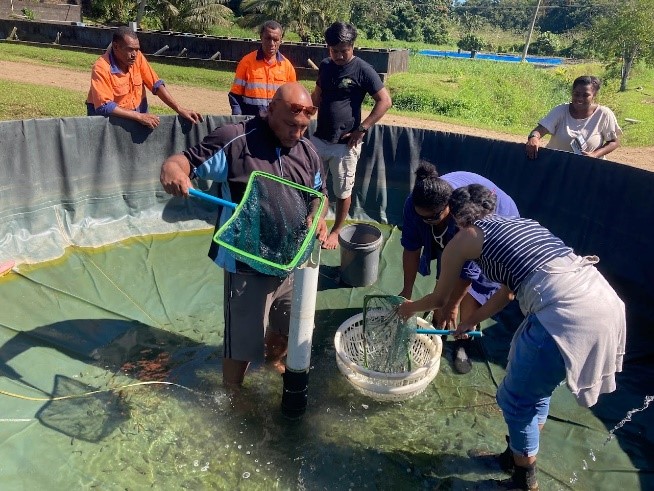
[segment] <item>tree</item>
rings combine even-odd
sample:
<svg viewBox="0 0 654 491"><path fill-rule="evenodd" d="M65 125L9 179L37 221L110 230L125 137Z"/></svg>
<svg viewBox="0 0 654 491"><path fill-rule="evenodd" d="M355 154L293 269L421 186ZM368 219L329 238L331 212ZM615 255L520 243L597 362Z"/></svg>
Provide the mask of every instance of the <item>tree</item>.
<svg viewBox="0 0 654 491"><path fill-rule="evenodd" d="M436 44L448 42L447 23L451 3L447 0L358 0L353 6L351 18L356 27L366 33L368 39L385 39L394 38L405 41L424 41Z"/></svg>
<svg viewBox="0 0 654 491"><path fill-rule="evenodd" d="M618 58L621 64L621 78L620 91L626 91L628 78L635 60L639 57L646 59L654 56L654 42L651 35L654 30L654 0L626 0L621 4L616 5L610 16L602 17L595 21L591 33L591 41L598 52L605 60L612 61Z"/></svg>
<svg viewBox="0 0 654 491"><path fill-rule="evenodd" d="M230 25L233 14L229 8L225 5L226 0L155 0L152 4L152 12L151 16L157 17L161 23L162 29L180 32L191 32L195 33L204 32L208 32L211 27L215 25Z"/></svg>
<svg viewBox="0 0 654 491"><path fill-rule="evenodd" d="M244 27L257 27L267 20L273 19L280 23L285 29L289 29L296 33L303 42L322 42L324 31L330 24L336 20L348 21L351 4L349 0L345 0L341 2L333 2L326 0L244 0L240 6L243 17L238 23Z"/></svg>
<svg viewBox="0 0 654 491"><path fill-rule="evenodd" d="M466 16L477 16L486 20L488 24L507 30L518 30L522 31L528 28L531 20L535 4L535 0L466 0L455 5L453 13L459 17Z"/></svg>

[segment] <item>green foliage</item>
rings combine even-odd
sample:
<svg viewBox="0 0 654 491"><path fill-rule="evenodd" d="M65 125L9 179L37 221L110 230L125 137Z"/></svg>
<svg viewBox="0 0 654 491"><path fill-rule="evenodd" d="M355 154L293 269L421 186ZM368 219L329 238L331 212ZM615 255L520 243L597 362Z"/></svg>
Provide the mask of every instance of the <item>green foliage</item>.
<svg viewBox="0 0 654 491"><path fill-rule="evenodd" d="M595 21L591 35L592 42L597 51L606 61L610 62L616 58L620 58L622 65L621 90L626 90L631 67L638 57L646 59L654 57L654 41L652 37L654 30L654 0L626 0L617 6L611 17L602 17Z"/></svg>
<svg viewBox="0 0 654 491"><path fill-rule="evenodd" d="M28 20L35 20L36 18L35 12L31 9L27 8L23 8L21 11L22 15Z"/></svg>
<svg viewBox="0 0 654 491"><path fill-rule="evenodd" d="M559 55L569 58L580 59L590 59L596 57L596 53L593 48L592 44L587 37L583 38L574 38L568 46L560 50L559 51Z"/></svg>
<svg viewBox="0 0 654 491"><path fill-rule="evenodd" d="M294 31L303 42L324 42L324 30L333 22L340 19L348 20L351 5L350 0L345 0L341 2L333 2L329 0L244 0L240 6L243 16L239 21L240 27L255 27L270 19L276 19L285 29Z"/></svg>
<svg viewBox="0 0 654 491"><path fill-rule="evenodd" d="M593 20L599 17L612 15L613 8L615 4L607 1L587 0L549 0L544 4L549 8L543 9L538 19L538 25L541 31L549 31L558 34L572 30L586 30L590 28Z"/></svg>
<svg viewBox="0 0 654 491"><path fill-rule="evenodd" d="M225 4L228 0L156 0L148 6L150 16L159 20L162 29L179 32L206 33L215 25L230 25L234 14Z"/></svg>
<svg viewBox="0 0 654 491"><path fill-rule="evenodd" d="M489 24L507 30L518 29L522 31L527 29L533 13L534 5L534 0L467 0L456 5L453 10L453 14L460 19L466 16L482 18Z"/></svg>
<svg viewBox="0 0 654 491"><path fill-rule="evenodd" d="M469 16L479 17L487 24L507 31L516 30L522 33L526 33L533 17L537 2L533 0L467 0L463 2L457 2L453 10L453 15L461 21L462 17ZM591 19L601 16L607 16L611 14L613 5L608 2L598 2L594 0L549 0L541 5L537 19L537 25L540 30L561 33L575 29L589 29Z"/></svg>
<svg viewBox="0 0 654 491"><path fill-rule="evenodd" d="M405 111L434 114L456 118L460 117L466 110L470 109L465 101L449 97L440 97L434 96L423 91L416 91L412 92L406 91L397 91L393 96L393 107L399 111Z"/></svg>
<svg viewBox="0 0 654 491"><path fill-rule="evenodd" d="M245 28L235 24L227 26L214 25L208 33L215 36L224 36L247 39L259 39L259 35L256 28ZM288 39L290 33L285 32L284 39Z"/></svg>
<svg viewBox="0 0 654 491"><path fill-rule="evenodd" d="M538 69L530 65L447 58L431 58L415 54L410 60L410 73L392 75L387 82L396 110L420 111L424 114L440 115L460 121L475 121L474 126L493 128L497 130L521 133L533 128L536 122L554 106L569 99L570 86L568 80L557 73Z"/></svg>
<svg viewBox="0 0 654 491"><path fill-rule="evenodd" d="M550 32L541 32L534 41L529 44L529 53L532 54L550 56L557 54L559 51L561 44L558 36Z"/></svg>
<svg viewBox="0 0 654 491"><path fill-rule="evenodd" d="M394 1L386 0L372 0L362 0L353 4L351 19L356 20L356 26L365 33L368 39L383 40L389 41L395 39L401 41L438 44L447 42L449 38L447 17L449 13L449 2L442 0L432 0L428 2L417 0L398 0Z"/></svg>
<svg viewBox="0 0 654 491"><path fill-rule="evenodd" d="M91 4L91 15L103 22L110 22L116 24L127 24L127 22L132 21L136 18L138 4L136 0L94 0Z"/></svg>
<svg viewBox="0 0 654 491"><path fill-rule="evenodd" d="M458 48L462 50L469 51L478 51L482 50L485 46L484 40L475 35L470 33L461 38L457 43Z"/></svg>

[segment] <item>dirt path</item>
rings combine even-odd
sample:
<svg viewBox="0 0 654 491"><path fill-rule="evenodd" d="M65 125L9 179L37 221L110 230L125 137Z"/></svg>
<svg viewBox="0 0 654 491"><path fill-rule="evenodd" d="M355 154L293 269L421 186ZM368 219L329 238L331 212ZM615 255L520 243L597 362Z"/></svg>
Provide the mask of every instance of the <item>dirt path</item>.
<svg viewBox="0 0 654 491"><path fill-rule="evenodd" d="M35 64L4 61L0 61L0 78L12 81L22 82L27 80L33 84L65 88L86 93L89 87L90 74L75 71ZM230 108L227 99L227 93L223 91L174 85L167 85L172 95L184 106L194 109L204 114L230 114ZM524 137L504 133L452 124L388 114L381 120L384 124L437 130L439 131L472 135L507 141L524 142ZM654 172L654 147L626 148L622 147L610 154L610 160L649 170ZM150 104L157 107L162 104L158 98L149 96Z"/></svg>

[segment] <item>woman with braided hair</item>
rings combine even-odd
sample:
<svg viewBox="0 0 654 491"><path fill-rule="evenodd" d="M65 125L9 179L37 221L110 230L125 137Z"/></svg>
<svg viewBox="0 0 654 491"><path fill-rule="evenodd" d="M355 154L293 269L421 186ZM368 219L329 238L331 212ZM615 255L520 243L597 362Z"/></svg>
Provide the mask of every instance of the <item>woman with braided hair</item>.
<svg viewBox="0 0 654 491"><path fill-rule="evenodd" d="M621 371L625 349L626 327L624 304L594 265L599 258L578 256L557 237L536 221L524 218L502 217L495 214L496 196L491 190L479 185L470 185L454 191L449 202L450 211L460 230L444 249L443 256L443 270L434 292L415 302L407 301L398 308L402 317L444 306L456 284L460 269L466 261L474 260L488 277L502 285L492 298L458 325L455 336L464 337L478 323L499 311L513 298L517 298L525 318L512 339L506 375L498 388L496 397L508 427L510 448L501 455L513 454L513 473L511 479L498 482L502 487L532 491L538 489L536 477L536 458L539 448L539 433L546 421L552 392L564 379L581 406L590 407L596 403L600 394L615 391L615 373Z"/></svg>

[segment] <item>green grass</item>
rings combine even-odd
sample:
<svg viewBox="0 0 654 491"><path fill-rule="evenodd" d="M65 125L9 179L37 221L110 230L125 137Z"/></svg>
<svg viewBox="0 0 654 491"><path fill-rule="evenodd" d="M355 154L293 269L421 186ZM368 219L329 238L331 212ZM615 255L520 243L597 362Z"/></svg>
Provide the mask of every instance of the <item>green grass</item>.
<svg viewBox="0 0 654 491"><path fill-rule="evenodd" d="M555 105L568 101L572 80L581 74L605 75L604 68L596 63L566 65L550 69L538 68L532 65L484 61L480 60L435 58L412 54L409 61L409 72L391 75L386 82L394 101L393 111L407 115L520 135L525 135ZM635 147L654 145L654 68L639 64L634 68L627 92L618 92L618 82L612 79L600 90L600 101L614 111L624 131L622 145ZM84 112L78 92L3 82L0 86L0 119L21 119L39 117L77 116ZM10 61L38 63L91 73L90 68L98 55L52 48L45 48L0 42L0 58ZM155 69L168 83L227 91L233 79L233 72L153 63ZM304 85L311 91L314 82L304 81ZM626 123L625 118L636 119L639 123ZM169 113L167 108L160 112ZM151 98L153 104L159 101Z"/></svg>
<svg viewBox="0 0 654 491"><path fill-rule="evenodd" d="M85 107L78 91L53 88L0 80L0 120L45 118L54 117L69 117L86 115Z"/></svg>

